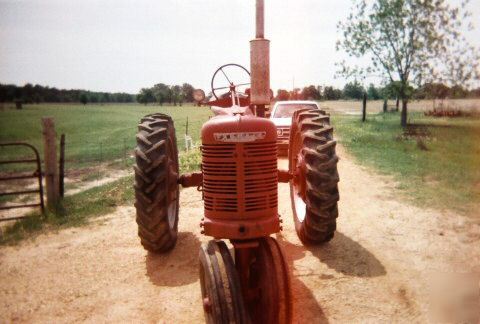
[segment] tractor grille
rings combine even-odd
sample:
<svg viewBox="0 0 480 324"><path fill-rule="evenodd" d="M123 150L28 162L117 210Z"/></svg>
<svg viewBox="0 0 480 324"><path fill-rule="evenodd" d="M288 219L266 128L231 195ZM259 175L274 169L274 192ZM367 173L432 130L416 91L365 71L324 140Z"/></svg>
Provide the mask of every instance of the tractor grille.
<svg viewBox="0 0 480 324"><path fill-rule="evenodd" d="M245 212L263 210L277 207L277 184L278 180L277 167L277 147L275 142L268 142L266 143L247 143L244 148L245 154L244 171L245 181L244 185L245 201Z"/></svg>
<svg viewBox="0 0 480 324"><path fill-rule="evenodd" d="M266 211L272 208L277 208L277 184L278 180L277 167L277 147L275 142L263 142L259 143L215 144L202 145L203 192L206 211L239 213L245 216L250 212Z"/></svg>
<svg viewBox="0 0 480 324"><path fill-rule="evenodd" d="M289 140L290 132L290 127L286 126L281 126L277 127L277 141L280 141Z"/></svg>

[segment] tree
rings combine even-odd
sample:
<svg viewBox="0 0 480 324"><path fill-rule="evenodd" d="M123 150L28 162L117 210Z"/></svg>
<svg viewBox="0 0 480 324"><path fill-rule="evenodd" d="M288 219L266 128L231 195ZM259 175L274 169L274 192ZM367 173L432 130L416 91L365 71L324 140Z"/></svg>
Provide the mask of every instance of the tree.
<svg viewBox="0 0 480 324"><path fill-rule="evenodd" d="M450 90L450 96L453 98L457 99L462 98L466 98L467 96L468 91L466 89L459 85L454 85Z"/></svg>
<svg viewBox="0 0 480 324"><path fill-rule="evenodd" d="M170 87L171 96L174 106L175 106L178 104L176 103L180 101L180 99L182 89L179 85L175 85Z"/></svg>
<svg viewBox="0 0 480 324"><path fill-rule="evenodd" d="M363 98L363 94L365 93L365 90L361 84L356 80L353 82L348 83L344 86L343 93L344 98L349 99L354 99L359 100Z"/></svg>
<svg viewBox="0 0 480 324"><path fill-rule="evenodd" d="M450 93L450 88L442 83L429 83L424 85L423 90L424 90L426 95L426 99L444 99L448 97Z"/></svg>
<svg viewBox="0 0 480 324"><path fill-rule="evenodd" d="M193 86L188 83L184 83L181 90L183 97L186 102L193 102L194 100L193 96L194 88Z"/></svg>
<svg viewBox="0 0 480 324"><path fill-rule="evenodd" d="M89 96L89 101L92 103L97 103L99 100L99 98L97 94L95 93L90 93Z"/></svg>
<svg viewBox="0 0 480 324"><path fill-rule="evenodd" d="M152 103L156 101L152 88L142 88L140 92L137 96L137 101L142 104L147 105L148 103Z"/></svg>
<svg viewBox="0 0 480 324"><path fill-rule="evenodd" d="M154 97L155 97L156 101L160 106L164 104L162 103L166 101L170 98L168 98L170 91L168 85L161 83L154 85L152 89Z"/></svg>
<svg viewBox="0 0 480 324"><path fill-rule="evenodd" d="M32 84L28 83L24 85L23 89L22 93L23 92L22 96L23 102L28 103L30 103L34 102L34 88Z"/></svg>
<svg viewBox="0 0 480 324"><path fill-rule="evenodd" d="M371 100L376 100L381 99L381 95L379 89L374 86L375 85L371 83L368 88L367 91L368 98Z"/></svg>
<svg viewBox="0 0 480 324"><path fill-rule="evenodd" d="M399 82L399 96L402 101L401 126L407 126L407 106L410 95L407 90L412 82L418 85L435 80L446 80L453 84L460 84L479 77L479 52L462 37L459 30L467 21L469 14L465 8L466 2L460 7L452 7L443 0L375 0L371 1L357 0L353 11L347 19L338 25L343 34L337 45L338 50L342 49L350 56L359 58L363 57L369 59L368 67L349 66L345 62L341 63L342 69L339 73L345 76L361 75L365 76L373 74L383 76L390 82Z"/></svg>
<svg viewBox="0 0 480 324"><path fill-rule="evenodd" d="M88 97L86 93L84 91L80 96L80 102L84 105L86 105L88 102Z"/></svg>
<svg viewBox="0 0 480 324"><path fill-rule="evenodd" d="M324 89L323 94L323 98L326 100L339 100L342 96L342 90L334 88L335 87L330 86L326 86Z"/></svg>
<svg viewBox="0 0 480 324"><path fill-rule="evenodd" d="M301 89L297 88L294 88L289 94L291 100L299 100L304 99L301 96L301 92L300 94Z"/></svg>
<svg viewBox="0 0 480 324"><path fill-rule="evenodd" d="M318 87L313 86L315 85L311 85L307 87L304 87L301 93L301 97L308 100L320 100L321 98L321 94Z"/></svg>
<svg viewBox="0 0 480 324"><path fill-rule="evenodd" d="M278 89L277 92L277 98L275 98L279 101L285 101L289 100L290 96L289 92L286 90L282 89Z"/></svg>

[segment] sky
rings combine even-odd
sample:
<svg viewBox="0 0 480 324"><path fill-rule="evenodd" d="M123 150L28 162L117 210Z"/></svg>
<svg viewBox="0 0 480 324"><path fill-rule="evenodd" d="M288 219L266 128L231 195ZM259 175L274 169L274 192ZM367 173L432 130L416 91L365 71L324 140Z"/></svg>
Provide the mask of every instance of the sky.
<svg viewBox="0 0 480 324"><path fill-rule="evenodd" d="M29 0L0 0L0 83L13 83L19 85L29 83L53 86L58 88L137 93L141 87L149 87L157 83L178 84L187 82L208 92L211 76L219 66L228 63L237 63L249 68L249 41L254 38L255 0ZM339 21L346 19L352 4L351 0L322 1L318 0L265 0L265 37L271 41L270 54L271 85L272 89L302 87L310 84L343 87L345 80L333 78L336 70L335 63L348 58L335 50L335 43L339 35L336 26ZM467 39L480 48L480 0L472 0L469 7L473 14L472 19L477 25L474 31L466 33ZM376 83L380 80L368 80Z"/></svg>

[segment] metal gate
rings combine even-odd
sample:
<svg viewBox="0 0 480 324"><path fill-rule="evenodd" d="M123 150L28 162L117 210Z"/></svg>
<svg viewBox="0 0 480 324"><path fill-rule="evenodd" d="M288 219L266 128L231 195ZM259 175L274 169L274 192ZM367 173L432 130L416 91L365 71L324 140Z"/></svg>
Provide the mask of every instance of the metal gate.
<svg viewBox="0 0 480 324"><path fill-rule="evenodd" d="M34 157L28 159L6 160L0 160L0 165L11 164L35 164L36 168L32 174L17 174L0 176L0 182L17 180L37 178L38 182L38 189L15 191L0 192L0 197L7 196L19 195L37 193L39 194L39 202L37 203L18 204L7 206L0 206L0 210L31 207L40 207L43 215L44 211L44 205L43 192L42 175L40 157L37 149L30 144L23 142L11 142L9 143L0 143L0 147L13 146L22 146L30 148L34 152ZM0 218L0 222L5 221L24 218L28 216L19 216L15 217Z"/></svg>

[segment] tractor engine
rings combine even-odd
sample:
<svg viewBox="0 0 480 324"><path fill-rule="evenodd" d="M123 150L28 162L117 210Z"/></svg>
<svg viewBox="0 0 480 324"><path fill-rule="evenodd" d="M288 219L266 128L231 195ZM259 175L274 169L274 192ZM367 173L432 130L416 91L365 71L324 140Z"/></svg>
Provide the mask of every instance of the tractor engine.
<svg viewBox="0 0 480 324"><path fill-rule="evenodd" d="M278 211L277 185L278 181L277 161L276 128L270 120L253 116L232 115L234 116L219 116L212 118L204 124L201 132L202 146L203 197L204 201L204 219L201 224L205 234L216 238L237 239L249 239L267 236L280 230Z"/></svg>

